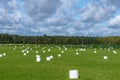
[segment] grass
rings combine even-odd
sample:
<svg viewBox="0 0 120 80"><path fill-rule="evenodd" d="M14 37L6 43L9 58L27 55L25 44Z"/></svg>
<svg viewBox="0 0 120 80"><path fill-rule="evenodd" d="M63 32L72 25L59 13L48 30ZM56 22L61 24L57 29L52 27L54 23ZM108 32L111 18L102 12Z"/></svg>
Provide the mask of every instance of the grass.
<svg viewBox="0 0 120 80"><path fill-rule="evenodd" d="M0 58L0 80L70 80L68 74L69 70L76 69L78 69L80 77L80 78L76 80L119 80L120 78L120 50L118 49L113 49L118 52L116 53L118 54L113 54L112 50L110 51L105 50L104 47L101 51L99 48L96 48L97 53L94 53L94 49L92 48L86 48L86 51L79 51L79 55L76 55L76 49L80 48L78 47L70 47L63 53L61 53L61 50L65 50L64 49L63 46L58 46L62 48L60 50L54 45L13 45L1 45L0 48L0 54L2 53L6 53L6 56ZM22 50L27 48L28 46L29 48L30 53L26 55L28 56L23 56ZM41 62L36 62L36 55L35 51L39 51L39 55L41 56ZM46 61L46 57L52 55L54 56L53 60L49 61ZM104 60L103 57L103 56L108 56L108 60ZM41 52L43 47L46 52L46 53ZM58 54L62 54L63 55L59 58L58 59ZM50 48L51 50L51 52L46 51ZM16 49L14 50L12 49L16 46ZM32 47L32 51L31 49Z"/></svg>

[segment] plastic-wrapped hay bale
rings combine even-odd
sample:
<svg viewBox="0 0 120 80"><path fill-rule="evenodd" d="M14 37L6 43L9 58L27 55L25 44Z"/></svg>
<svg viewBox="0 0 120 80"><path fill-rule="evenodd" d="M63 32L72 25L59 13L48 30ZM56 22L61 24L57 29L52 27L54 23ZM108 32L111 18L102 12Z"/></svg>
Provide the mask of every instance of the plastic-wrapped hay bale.
<svg viewBox="0 0 120 80"><path fill-rule="evenodd" d="M41 60L41 58L40 57L36 57L36 62L40 62Z"/></svg>
<svg viewBox="0 0 120 80"><path fill-rule="evenodd" d="M61 51L61 53L64 53L64 51Z"/></svg>
<svg viewBox="0 0 120 80"><path fill-rule="evenodd" d="M104 59L107 60L109 58L106 56L104 56Z"/></svg>
<svg viewBox="0 0 120 80"><path fill-rule="evenodd" d="M117 53L114 49L113 52L115 55Z"/></svg>
<svg viewBox="0 0 120 80"><path fill-rule="evenodd" d="M77 55L80 53L76 52L76 56Z"/></svg>
<svg viewBox="0 0 120 80"><path fill-rule="evenodd" d="M65 48L65 52L67 49L68 48Z"/></svg>
<svg viewBox="0 0 120 80"><path fill-rule="evenodd" d="M53 59L53 56L51 54L50 59Z"/></svg>
<svg viewBox="0 0 120 80"><path fill-rule="evenodd" d="M85 47L83 50L84 51L86 51Z"/></svg>
<svg viewBox="0 0 120 80"><path fill-rule="evenodd" d="M25 52L28 54L29 52L30 51Z"/></svg>
<svg viewBox="0 0 120 80"><path fill-rule="evenodd" d="M3 57L2 53L1 55L0 53L0 57Z"/></svg>
<svg viewBox="0 0 120 80"><path fill-rule="evenodd" d="M39 53L37 50L36 53Z"/></svg>
<svg viewBox="0 0 120 80"><path fill-rule="evenodd" d="M46 51L43 51L44 54Z"/></svg>
<svg viewBox="0 0 120 80"><path fill-rule="evenodd" d="M78 51L78 49L75 50Z"/></svg>
<svg viewBox="0 0 120 80"><path fill-rule="evenodd" d="M3 53L3 56L6 56L6 53Z"/></svg>
<svg viewBox="0 0 120 80"><path fill-rule="evenodd" d="M96 50L93 52L96 53Z"/></svg>
<svg viewBox="0 0 120 80"><path fill-rule="evenodd" d="M26 56L26 53L22 54L25 56Z"/></svg>
<svg viewBox="0 0 120 80"><path fill-rule="evenodd" d="M58 54L58 57L61 57L61 54Z"/></svg>
<svg viewBox="0 0 120 80"><path fill-rule="evenodd" d="M79 78L78 71L79 70L70 70L69 73L69 78L72 79L78 79Z"/></svg>
<svg viewBox="0 0 120 80"><path fill-rule="evenodd" d="M49 52L52 50L49 48L48 51Z"/></svg>
<svg viewBox="0 0 120 80"><path fill-rule="evenodd" d="M46 57L46 61L50 61L50 57Z"/></svg>
<svg viewBox="0 0 120 80"><path fill-rule="evenodd" d="M22 54L23 53L26 51L22 50Z"/></svg>
<svg viewBox="0 0 120 80"><path fill-rule="evenodd" d="M39 59L40 55L39 56L37 53L36 58L38 57Z"/></svg>
<svg viewBox="0 0 120 80"><path fill-rule="evenodd" d="M41 60L40 55L36 55L36 62L40 62Z"/></svg>

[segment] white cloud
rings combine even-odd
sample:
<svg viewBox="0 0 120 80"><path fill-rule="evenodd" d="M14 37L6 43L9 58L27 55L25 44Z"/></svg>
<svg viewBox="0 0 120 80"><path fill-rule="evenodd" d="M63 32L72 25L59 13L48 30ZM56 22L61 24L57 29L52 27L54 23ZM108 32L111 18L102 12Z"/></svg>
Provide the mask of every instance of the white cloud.
<svg viewBox="0 0 120 80"><path fill-rule="evenodd" d="M66 30L69 35L72 35L76 33L76 30L73 28L69 28Z"/></svg>
<svg viewBox="0 0 120 80"><path fill-rule="evenodd" d="M45 18L49 18L51 16L55 13L57 8L60 4L60 0L26 0L25 3L24 7L25 7L28 14L28 16L29 14L31 18L36 21L41 21L45 19Z"/></svg>
<svg viewBox="0 0 120 80"><path fill-rule="evenodd" d="M109 21L108 22L109 27L112 28L120 28L120 15L117 16L113 18Z"/></svg>
<svg viewBox="0 0 120 80"><path fill-rule="evenodd" d="M108 19L112 16L113 16L114 12L115 14L116 9L117 8L113 5L107 3L103 3L97 0L97 1L89 3L87 5L84 9L83 13L82 14L82 19L80 20L87 22L97 23L102 22Z"/></svg>
<svg viewBox="0 0 120 80"><path fill-rule="evenodd" d="M11 7L11 8L16 10L18 8L17 4L18 5L16 1L17 0L12 0L8 2L9 7Z"/></svg>

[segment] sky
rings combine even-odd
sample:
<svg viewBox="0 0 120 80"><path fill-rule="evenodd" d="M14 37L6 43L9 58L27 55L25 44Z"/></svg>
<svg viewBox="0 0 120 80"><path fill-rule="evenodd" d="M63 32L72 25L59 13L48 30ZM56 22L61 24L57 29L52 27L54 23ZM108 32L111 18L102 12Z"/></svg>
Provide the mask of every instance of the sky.
<svg viewBox="0 0 120 80"><path fill-rule="evenodd" d="M120 36L120 4L119 6L120 0L0 0L0 33L11 34L23 35L34 36L40 36L45 34L51 36Z"/></svg>

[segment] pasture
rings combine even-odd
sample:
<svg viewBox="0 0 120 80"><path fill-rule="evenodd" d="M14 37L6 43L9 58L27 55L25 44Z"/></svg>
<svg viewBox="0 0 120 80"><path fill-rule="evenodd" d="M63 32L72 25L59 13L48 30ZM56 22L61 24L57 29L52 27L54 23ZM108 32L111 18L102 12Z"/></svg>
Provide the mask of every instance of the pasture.
<svg viewBox="0 0 120 80"><path fill-rule="evenodd" d="M69 77L69 70L73 70L77 69L79 72L79 78L75 80L119 80L120 78L120 50L119 48L109 47L98 47L100 46L95 47L91 47L85 46L86 47L81 46L69 45L34 45L24 44L16 45L11 44L7 45L0 45L0 55L2 55L0 58L0 80L70 80ZM36 55L39 55L40 57L40 62L36 62ZM51 61L46 61L47 57L49 57L52 56L50 60ZM104 56L107 56L107 59L104 59Z"/></svg>

